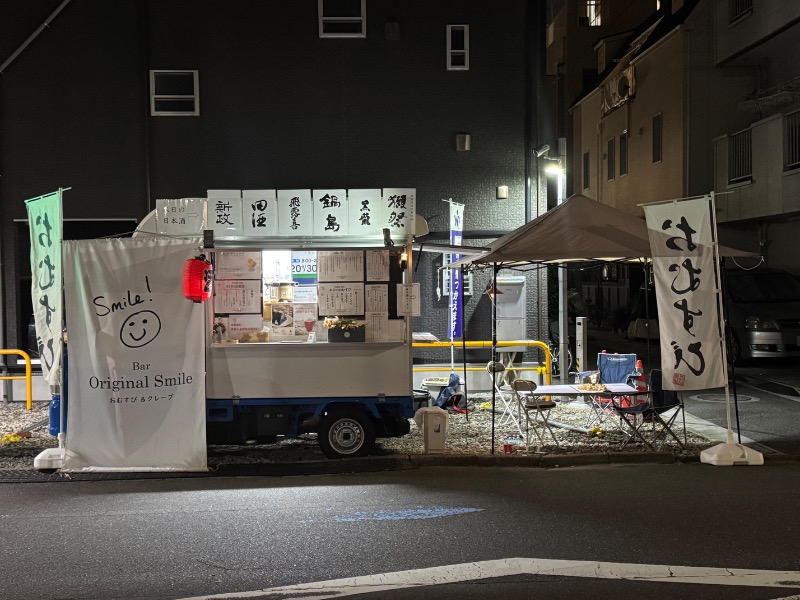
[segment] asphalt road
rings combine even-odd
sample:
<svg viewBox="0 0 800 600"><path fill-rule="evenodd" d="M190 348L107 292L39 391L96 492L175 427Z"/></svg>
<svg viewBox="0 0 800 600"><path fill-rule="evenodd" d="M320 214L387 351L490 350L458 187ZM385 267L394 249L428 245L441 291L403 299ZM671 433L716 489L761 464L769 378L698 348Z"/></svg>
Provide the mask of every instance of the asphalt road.
<svg viewBox="0 0 800 600"><path fill-rule="evenodd" d="M687 464L550 469L437 467L408 471L279 478L210 478L10 484L0 485L0 513L4 542L0 549L0 589L3 597L27 599L167 599L230 593L229 597L296 598L344 597L357 590L369 592L361 598L667 598L780 598L800 593L796 506L800 485L800 464L778 464L755 467L717 467ZM276 588L348 578L327 592Z"/></svg>

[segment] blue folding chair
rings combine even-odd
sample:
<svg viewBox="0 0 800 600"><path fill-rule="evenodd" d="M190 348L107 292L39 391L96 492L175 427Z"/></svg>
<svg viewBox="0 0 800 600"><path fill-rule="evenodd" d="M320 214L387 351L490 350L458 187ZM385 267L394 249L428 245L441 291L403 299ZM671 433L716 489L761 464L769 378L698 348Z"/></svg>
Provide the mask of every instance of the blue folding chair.
<svg viewBox="0 0 800 600"><path fill-rule="evenodd" d="M639 374L636 368L637 358L636 354L616 354L600 353L597 360L598 382L602 384L626 384L631 385ZM600 394L590 397L590 404L593 412L586 427L604 422L610 416L617 416L614 410L614 404L621 406L632 405L632 400L628 397L613 397L606 394Z"/></svg>

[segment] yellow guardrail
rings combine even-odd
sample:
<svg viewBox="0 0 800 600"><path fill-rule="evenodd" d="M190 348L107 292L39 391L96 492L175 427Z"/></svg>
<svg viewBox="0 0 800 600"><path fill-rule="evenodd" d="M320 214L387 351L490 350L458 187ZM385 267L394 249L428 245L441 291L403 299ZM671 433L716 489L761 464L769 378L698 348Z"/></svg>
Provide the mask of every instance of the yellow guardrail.
<svg viewBox="0 0 800 600"><path fill-rule="evenodd" d="M546 384L550 386L551 380L552 359L549 347L546 343L536 340L523 340L507 341L496 341L497 348L507 347L522 346L535 347L544 350L545 354L545 370ZM457 348L463 347L470 348L492 348L493 343L490 341L469 341L461 342L439 341L437 342L413 342L413 348L448 348L452 347ZM437 371L442 368L425 367L414 367L413 371L420 372ZM485 369L477 367L468 367L467 370L479 371ZM519 369L512 367L507 370L531 370L523 367Z"/></svg>
<svg viewBox="0 0 800 600"><path fill-rule="evenodd" d="M28 354L22 350L14 349L0 349L0 355L6 355L15 354L20 356L25 360L26 366L26 370L25 375L9 376L11 375L0 376L0 380L26 380L26 392L27 396L26 405L28 410L32 410L32 394L31 371L31 360Z"/></svg>

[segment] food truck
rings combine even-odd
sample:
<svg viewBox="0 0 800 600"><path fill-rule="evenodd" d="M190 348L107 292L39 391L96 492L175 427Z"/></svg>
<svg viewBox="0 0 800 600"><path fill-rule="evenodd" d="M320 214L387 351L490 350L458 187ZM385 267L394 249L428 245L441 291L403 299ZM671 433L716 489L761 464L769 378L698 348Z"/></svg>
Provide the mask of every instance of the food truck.
<svg viewBox="0 0 800 600"><path fill-rule="evenodd" d="M316 432L321 450L329 459L368 455L377 437L401 436L409 432L409 418L413 416L411 315L418 314L418 285L411 281L415 190L407 188L384 188L371 190L208 190L208 198L161 200L136 231L138 235L203 235L199 256L208 262L213 284L205 305L206 432L209 445L274 442L279 436L293 437Z"/></svg>

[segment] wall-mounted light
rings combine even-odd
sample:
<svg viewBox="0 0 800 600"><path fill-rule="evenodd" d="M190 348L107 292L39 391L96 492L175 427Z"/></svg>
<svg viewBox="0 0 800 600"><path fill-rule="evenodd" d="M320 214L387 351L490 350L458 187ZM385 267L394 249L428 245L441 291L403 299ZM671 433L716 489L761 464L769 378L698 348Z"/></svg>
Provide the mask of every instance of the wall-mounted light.
<svg viewBox="0 0 800 600"><path fill-rule="evenodd" d="M466 133L456 134L456 151L471 151L471 134Z"/></svg>
<svg viewBox="0 0 800 600"><path fill-rule="evenodd" d="M496 199L501 200L509 199L508 198L508 186L498 186L496 189Z"/></svg>
<svg viewBox="0 0 800 600"><path fill-rule="evenodd" d="M400 267L403 271L407 269L408 263L408 256L406 252L402 252L400 255Z"/></svg>
<svg viewBox="0 0 800 600"><path fill-rule="evenodd" d="M550 174L560 174L564 172L560 159L556 158L544 157L545 162L544 171Z"/></svg>

